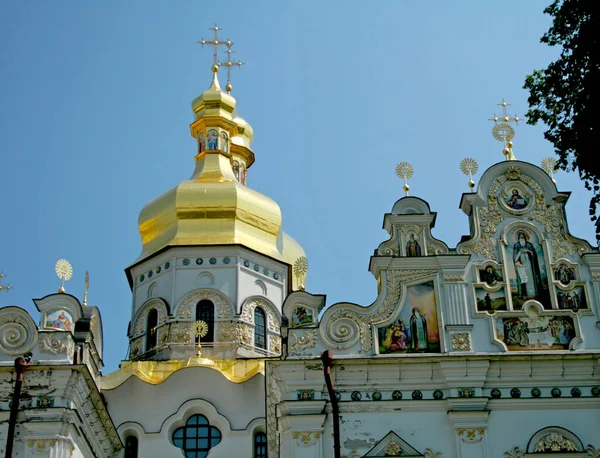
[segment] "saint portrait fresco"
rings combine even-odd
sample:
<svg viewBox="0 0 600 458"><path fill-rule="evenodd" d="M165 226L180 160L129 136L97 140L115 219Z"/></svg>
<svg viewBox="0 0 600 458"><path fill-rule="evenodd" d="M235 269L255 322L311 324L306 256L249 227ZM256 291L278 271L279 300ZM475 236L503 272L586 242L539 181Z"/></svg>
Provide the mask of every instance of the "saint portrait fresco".
<svg viewBox="0 0 600 458"><path fill-rule="evenodd" d="M240 168L239 163L236 159L236 161L233 161L232 169L236 180L240 181Z"/></svg>
<svg viewBox="0 0 600 458"><path fill-rule="evenodd" d="M388 326L378 329L379 347L380 354L389 353L404 353L425 352L432 353L441 352L438 320L434 286L432 281L421 284L409 286L407 290L407 297L398 319Z"/></svg>
<svg viewBox="0 0 600 458"><path fill-rule="evenodd" d="M526 208L529 203L529 200L521 195L519 189L513 188L510 192L510 196L504 200L508 207L515 210L520 210Z"/></svg>
<svg viewBox="0 0 600 458"><path fill-rule="evenodd" d="M312 324L314 323L313 314L313 310L309 308L301 306L297 306L292 313L291 326L293 328Z"/></svg>
<svg viewBox="0 0 600 458"><path fill-rule="evenodd" d="M50 328L58 330L71 331L73 327L73 321L72 317L70 313L64 310L53 310L55 311L48 312L46 316L45 328Z"/></svg>
<svg viewBox="0 0 600 458"><path fill-rule="evenodd" d="M215 130L210 130L208 131L207 140L207 150L217 150L218 148L218 132Z"/></svg>
<svg viewBox="0 0 600 458"><path fill-rule="evenodd" d="M496 332L498 337L507 347L509 351L556 350L563 350L568 349L571 341L576 335L573 318L569 316L541 316L536 313L532 313L525 317L502 318L496 321Z"/></svg>
<svg viewBox="0 0 600 458"><path fill-rule="evenodd" d="M568 309L573 310L586 309L588 308L587 301L584 288L583 286L578 286L568 291L557 289L557 304L559 309Z"/></svg>
<svg viewBox="0 0 600 458"><path fill-rule="evenodd" d="M479 270L480 281L492 287L497 286L498 282L502 282L503 280L502 274L501 270L496 270L493 266L489 265L484 268Z"/></svg>
<svg viewBox="0 0 600 458"><path fill-rule="evenodd" d="M548 291L548 282L544 255L542 247L535 232L521 228L515 228L508 233L507 258L507 264L514 308L520 307L527 300L534 299L540 302L545 308L551 308Z"/></svg>
<svg viewBox="0 0 600 458"><path fill-rule="evenodd" d="M410 233L409 238L406 244L406 256L409 257L414 257L421 256L421 247L419 243L416 239L414 233Z"/></svg>
<svg viewBox="0 0 600 458"><path fill-rule="evenodd" d="M489 292L482 288L475 288L476 302L477 311L479 312L483 311L492 313L496 311L507 311L507 304L505 291L504 287L495 292Z"/></svg>

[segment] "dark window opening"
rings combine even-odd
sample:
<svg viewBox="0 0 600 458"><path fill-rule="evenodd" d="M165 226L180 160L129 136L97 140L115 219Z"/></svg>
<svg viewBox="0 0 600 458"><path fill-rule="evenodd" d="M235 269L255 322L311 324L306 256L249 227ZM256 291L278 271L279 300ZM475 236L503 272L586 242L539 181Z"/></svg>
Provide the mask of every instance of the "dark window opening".
<svg viewBox="0 0 600 458"><path fill-rule="evenodd" d="M221 433L219 429L210 425L206 417L202 415L197 414L191 416L187 421L185 426L176 429L173 434L172 439L175 446L184 450L186 458L205 458L212 447L218 445L221 441Z"/></svg>
<svg viewBox="0 0 600 458"><path fill-rule="evenodd" d="M137 437L133 436L128 436L125 440L125 458L137 458L138 456L138 441Z"/></svg>
<svg viewBox="0 0 600 458"><path fill-rule="evenodd" d="M205 321L208 327L208 331L205 336L199 338L199 342L214 342L214 305L211 301L207 300L201 300L196 307L196 320L200 320ZM196 337L196 341L198 344L198 337Z"/></svg>
<svg viewBox="0 0 600 458"><path fill-rule="evenodd" d="M266 320L264 311L260 308L256 306L254 313L254 318L255 324L254 335L255 347L263 349L267 349L266 342Z"/></svg>
<svg viewBox="0 0 600 458"><path fill-rule="evenodd" d="M254 458L267 458L267 435L263 432L257 432L254 437Z"/></svg>
<svg viewBox="0 0 600 458"><path fill-rule="evenodd" d="M157 331L158 317L158 313L156 309L153 309L148 312L146 324L146 352L156 347L157 341Z"/></svg>

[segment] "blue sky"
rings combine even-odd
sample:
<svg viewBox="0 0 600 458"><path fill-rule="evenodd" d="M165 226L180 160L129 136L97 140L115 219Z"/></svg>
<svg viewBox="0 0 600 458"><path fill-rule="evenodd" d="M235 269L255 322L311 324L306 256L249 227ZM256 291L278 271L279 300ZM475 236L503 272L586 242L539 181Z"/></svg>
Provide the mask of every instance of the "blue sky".
<svg viewBox="0 0 600 458"><path fill-rule="evenodd" d="M54 273L54 263L63 256L72 262L75 273L66 290L82 298L85 269L91 272L90 302L102 309L105 335L105 373L114 370L127 351L126 331L131 309L130 290L123 270L142 250L136 221L143 205L192 174L196 144L189 134L192 100L210 85L212 54L196 43L216 21L235 43L236 56L248 64L232 76L238 112L254 126L256 162L249 171L248 185L275 199L282 209L284 229L304 246L309 260L308 292L327 294L327 302L348 301L368 305L376 298L376 282L367 270L370 254L388 236L381 228L383 216L402 195L401 182L393 172L398 161L410 161L415 169L410 192L428 201L438 216L434 235L453 247L468 230L468 219L457 207L468 180L458 169L461 158L474 157L482 170L503 159L502 146L492 138L490 118L503 97L512 104L511 110L523 116L527 108L527 92L522 89L525 75L555 59L557 51L538 43L551 20L541 12L550 0L483 2L479 0L433 1L230 2L111 0L100 2L0 2L0 189L2 202L0 232L0 266L15 290L0 294L0 306L19 305L38 316L31 300L55 292L60 284ZM575 174L558 173L558 189L574 191L566 208L572 234L593 241L594 234L587 210L589 195ZM518 126L514 149L517 158L538 164L554 150L543 138L543 127Z"/></svg>

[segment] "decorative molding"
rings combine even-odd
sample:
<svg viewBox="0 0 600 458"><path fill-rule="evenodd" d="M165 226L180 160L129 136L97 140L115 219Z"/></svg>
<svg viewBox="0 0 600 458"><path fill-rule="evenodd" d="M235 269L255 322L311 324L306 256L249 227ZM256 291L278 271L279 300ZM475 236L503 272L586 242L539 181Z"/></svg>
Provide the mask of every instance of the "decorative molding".
<svg viewBox="0 0 600 458"><path fill-rule="evenodd" d="M446 273L448 274L444 274L443 280L447 283L456 282L464 282L465 278L464 273Z"/></svg>
<svg viewBox="0 0 600 458"><path fill-rule="evenodd" d="M524 452L519 447L515 447L509 451L503 453L506 458L523 458L524 456Z"/></svg>
<svg viewBox="0 0 600 458"><path fill-rule="evenodd" d="M458 427L456 431L460 438L465 442L478 442L482 440L485 434L486 430L484 427L466 428Z"/></svg>
<svg viewBox="0 0 600 458"><path fill-rule="evenodd" d="M38 337L37 329L30 316L22 309L15 307L7 307L0 312L0 351L10 355L21 355L29 351L34 347Z"/></svg>
<svg viewBox="0 0 600 458"><path fill-rule="evenodd" d="M267 315L267 327L269 331L276 333L280 332L281 315L277 307L268 299L261 297L250 297L243 302L241 313L241 319L247 323L254 325L254 311L257 306L259 306L264 310Z"/></svg>
<svg viewBox="0 0 600 458"><path fill-rule="evenodd" d="M424 450L424 458L437 458L442 456L442 452L434 452L432 449L428 448Z"/></svg>
<svg viewBox="0 0 600 458"><path fill-rule="evenodd" d="M318 441L321 437L321 432L317 431L296 431L292 433L292 437L299 445L304 446L308 446L312 445Z"/></svg>
<svg viewBox="0 0 600 458"><path fill-rule="evenodd" d="M57 334L51 333L41 333L39 336L39 348L41 352L54 354L55 355L65 353L69 356L72 352L74 343L69 336L65 336L62 340L55 338Z"/></svg>
<svg viewBox="0 0 600 458"><path fill-rule="evenodd" d="M577 447L574 442L570 440L563 437L562 435L555 432L550 433L536 441L534 453L550 452L554 452L577 451Z"/></svg>
<svg viewBox="0 0 600 458"><path fill-rule="evenodd" d="M386 447L384 451L386 456L400 456L402 452L402 450L400 446L395 442L390 442Z"/></svg>
<svg viewBox="0 0 600 458"><path fill-rule="evenodd" d="M175 308L173 315L182 318L191 318L192 314L192 309L200 300L210 300L215 306L215 318L222 319L227 319L235 314L234 306L229 297L225 294L215 289L203 288L201 289L197 289L186 294L179 302Z"/></svg>
<svg viewBox="0 0 600 458"><path fill-rule="evenodd" d="M452 346L453 351L471 351L471 340L469 332L451 332Z"/></svg>
<svg viewBox="0 0 600 458"><path fill-rule="evenodd" d="M301 333L299 332L294 332L290 333L289 337L290 341L290 348L293 353L297 353L302 351L308 348L315 348L317 341L317 329L312 329L310 330L306 330Z"/></svg>

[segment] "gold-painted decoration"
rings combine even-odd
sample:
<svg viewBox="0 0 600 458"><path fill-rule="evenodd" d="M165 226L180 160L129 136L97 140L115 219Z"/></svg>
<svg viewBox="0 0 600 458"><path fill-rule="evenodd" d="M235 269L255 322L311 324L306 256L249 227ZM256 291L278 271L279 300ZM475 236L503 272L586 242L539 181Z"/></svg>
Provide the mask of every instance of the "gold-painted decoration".
<svg viewBox="0 0 600 458"><path fill-rule="evenodd" d="M308 267L308 259L304 256L300 256L295 260L293 267L293 273L297 280L298 290L303 291L305 288L304 283Z"/></svg>
<svg viewBox="0 0 600 458"><path fill-rule="evenodd" d="M471 344L470 333L466 332L457 332L452 334L452 349L455 351L471 351Z"/></svg>
<svg viewBox="0 0 600 458"><path fill-rule="evenodd" d="M193 323L193 334L198 338L197 351L197 356L201 356L201 346L200 339L207 335L209 329L208 324L202 320L198 320Z"/></svg>
<svg viewBox="0 0 600 458"><path fill-rule="evenodd" d="M61 286L58 292L61 293L65 293L66 291L64 287L64 283L72 278L73 269L70 263L65 259L60 259L56 262L55 269L56 274L61 281Z"/></svg>
<svg viewBox="0 0 600 458"><path fill-rule="evenodd" d="M232 89L231 78L231 68L240 68L247 63L238 60L237 62L232 61L232 56L233 50L232 52L231 48L234 44L228 41L227 48L226 54L227 52L227 60L224 62L219 62L218 66L224 66L227 70L227 78L226 91L230 94Z"/></svg>
<svg viewBox="0 0 600 458"><path fill-rule="evenodd" d="M215 360L195 356L187 360L149 361L122 361L120 369L101 378L100 385L102 390L111 390L117 388L133 375L146 383L154 385L161 384L177 371L190 367L203 367L215 370L222 374L229 381L235 383L242 383L259 374L264 375L265 369L264 360L259 359L221 360Z"/></svg>
<svg viewBox="0 0 600 458"><path fill-rule="evenodd" d="M494 125L492 129L492 136L504 145L503 153L505 156L506 160L517 160L512 150L514 135L515 137L515 131L511 124L513 123L518 126L518 122L522 120L516 115L509 115L507 109L509 105L503 98L501 104L497 104L502 108L502 116L497 116L495 112L493 118L488 119L494 122Z"/></svg>
<svg viewBox="0 0 600 458"><path fill-rule="evenodd" d="M216 23L214 27L210 28L213 32L213 40L204 40L204 38L197 42L203 46L205 45L213 47L213 68L218 65L218 50L219 46L226 46L229 48L234 44L228 39L225 41L221 41L218 36L218 32L223 29L220 29Z"/></svg>
<svg viewBox="0 0 600 458"><path fill-rule="evenodd" d="M409 190L410 188L408 184L408 180L413 176L414 172L414 168L410 163L406 162L401 162L397 164L397 165L395 170L396 174L399 178L404 180L403 189L405 193L405 197L409 195Z"/></svg>
<svg viewBox="0 0 600 458"><path fill-rule="evenodd" d="M89 271L86 270L85 277L85 286L83 300L83 305L86 306L87 306L87 298L89 287Z"/></svg>
<svg viewBox="0 0 600 458"><path fill-rule="evenodd" d="M391 442L386 446L385 451L385 455L388 456L399 456L402 454L402 450L400 446L395 442Z"/></svg>
<svg viewBox="0 0 600 458"><path fill-rule="evenodd" d="M541 164L541 168L549 175L554 183L556 183L554 176L555 171L557 162L555 158L551 157L547 157L542 160Z"/></svg>
<svg viewBox="0 0 600 458"><path fill-rule="evenodd" d="M535 453L540 453L549 452L553 453L560 452L566 452L577 451L577 447L574 442L565 438L561 435L555 432L553 432L539 439L535 445Z"/></svg>
<svg viewBox="0 0 600 458"><path fill-rule="evenodd" d="M0 291L5 291L7 292L13 289L10 284L7 283L6 285L3 284L3 280L7 275L2 271L0 271Z"/></svg>
<svg viewBox="0 0 600 458"><path fill-rule="evenodd" d="M464 158L460 163L460 168L463 173L469 177L469 181L468 186L471 191L474 191L475 183L472 178L474 174L476 174L478 170L478 163L474 159L470 158Z"/></svg>

